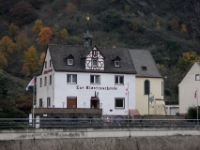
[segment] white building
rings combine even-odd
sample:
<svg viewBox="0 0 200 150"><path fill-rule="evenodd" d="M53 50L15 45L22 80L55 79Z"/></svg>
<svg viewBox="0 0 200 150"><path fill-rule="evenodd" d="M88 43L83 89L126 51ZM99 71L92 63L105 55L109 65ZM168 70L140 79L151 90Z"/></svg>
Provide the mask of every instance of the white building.
<svg viewBox="0 0 200 150"><path fill-rule="evenodd" d="M181 114L185 114L187 111L189 107L197 106L197 103L200 104L200 99L198 103L198 100L200 96L200 62L196 62L191 68L181 82L180 81L179 88L179 113ZM194 96L196 91L197 91L196 95L196 99Z"/></svg>
<svg viewBox="0 0 200 150"><path fill-rule="evenodd" d="M130 49L110 48L100 48L88 46L71 46L50 44L47 48L43 68L41 74L37 76L36 83L37 86L36 91L36 109L39 108L87 108L102 109L103 116L127 116L129 112L135 109L136 100L135 87L135 79L136 71L130 56Z"/></svg>

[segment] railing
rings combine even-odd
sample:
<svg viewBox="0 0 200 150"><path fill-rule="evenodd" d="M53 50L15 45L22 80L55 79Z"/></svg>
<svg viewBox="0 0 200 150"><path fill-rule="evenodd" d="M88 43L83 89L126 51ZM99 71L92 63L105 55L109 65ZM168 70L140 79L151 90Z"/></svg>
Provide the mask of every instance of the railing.
<svg viewBox="0 0 200 150"><path fill-rule="evenodd" d="M69 118L42 118L39 120L36 119L32 120L30 120L34 122L34 126L29 119L15 118L0 118L0 128L1 130L6 129L26 129L31 128L29 129L36 128L64 128L68 129L73 128L120 128L134 127L132 128L152 127L156 128L161 127L172 127L176 128L187 127L193 128L199 125L200 119L197 123L197 119L134 119L130 120L124 119L112 120L98 119L83 119L79 118L75 119Z"/></svg>
<svg viewBox="0 0 200 150"><path fill-rule="evenodd" d="M167 100L169 101L165 101L165 105L179 105L179 101L175 100Z"/></svg>

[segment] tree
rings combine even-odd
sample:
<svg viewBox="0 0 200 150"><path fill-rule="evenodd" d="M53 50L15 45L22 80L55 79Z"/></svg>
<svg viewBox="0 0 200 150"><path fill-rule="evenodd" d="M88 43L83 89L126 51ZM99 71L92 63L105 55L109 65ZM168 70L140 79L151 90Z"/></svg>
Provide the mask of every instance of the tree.
<svg viewBox="0 0 200 150"><path fill-rule="evenodd" d="M39 20L36 20L32 29L32 31L38 34L39 34L41 29L43 25L43 22L42 21L38 19Z"/></svg>
<svg viewBox="0 0 200 150"><path fill-rule="evenodd" d="M36 52L36 48L34 46L30 46L27 51L24 52L24 63L22 71L23 71L24 73L25 69L29 68L27 69L30 71L30 75L31 74L38 69L38 57Z"/></svg>
<svg viewBox="0 0 200 150"><path fill-rule="evenodd" d="M122 19L120 14L118 14L111 12L106 13L103 17L104 26L104 30L109 33L110 32L115 28L121 25L122 23Z"/></svg>
<svg viewBox="0 0 200 150"><path fill-rule="evenodd" d="M124 7L124 11L125 13L129 13L130 11L130 6L129 5L125 5Z"/></svg>
<svg viewBox="0 0 200 150"><path fill-rule="evenodd" d="M7 36L5 36L1 39L0 44L0 51L4 56L7 60L10 59L9 57L11 53L12 53L15 46L15 43L11 40L13 39L11 39Z"/></svg>
<svg viewBox="0 0 200 150"><path fill-rule="evenodd" d="M55 36L59 35L60 31L60 26L58 24L54 24L53 29L53 33Z"/></svg>
<svg viewBox="0 0 200 150"><path fill-rule="evenodd" d="M16 36L19 29L19 27L12 23L11 24L9 27L8 34L9 32L10 37L14 38Z"/></svg>
<svg viewBox="0 0 200 150"><path fill-rule="evenodd" d="M39 62L39 66L42 67L44 62L45 57L45 53L43 52L40 56Z"/></svg>
<svg viewBox="0 0 200 150"><path fill-rule="evenodd" d="M16 42L16 46L15 47L18 52L21 53L27 49L29 45L29 40L27 34L22 32L23 33L21 33L15 38Z"/></svg>
<svg viewBox="0 0 200 150"><path fill-rule="evenodd" d="M51 31L50 27L45 27L41 28L41 30L39 34L39 37L37 38L37 42L43 46L45 46L49 41L52 35L52 31Z"/></svg>
<svg viewBox="0 0 200 150"><path fill-rule="evenodd" d="M184 71L186 71L192 66L194 62L199 62L200 60L200 56L198 56L196 52L192 51L190 52L185 52L181 54L183 55L179 58L178 63L179 67Z"/></svg>
<svg viewBox="0 0 200 150"><path fill-rule="evenodd" d="M73 3L69 2L68 4L67 2L67 5L65 9L67 15L71 15L77 12L77 8L76 7Z"/></svg>
<svg viewBox="0 0 200 150"><path fill-rule="evenodd" d="M196 106L192 106L188 108L186 116L187 119L197 119L197 107ZM200 114L198 111L198 119L200 119Z"/></svg>
<svg viewBox="0 0 200 150"><path fill-rule="evenodd" d="M35 11L31 4L27 3L29 2L23 1L21 1L19 2L13 6L10 10L11 21L15 24L17 25L21 25L29 23L36 18Z"/></svg>
<svg viewBox="0 0 200 150"><path fill-rule="evenodd" d="M66 40L66 39L69 35L66 29L62 29L60 32L60 33L62 40Z"/></svg>
<svg viewBox="0 0 200 150"><path fill-rule="evenodd" d="M2 52L0 50L0 68L2 69L6 68L8 64L7 65L7 60Z"/></svg>
<svg viewBox="0 0 200 150"><path fill-rule="evenodd" d="M188 31L187 26L185 24L181 24L181 32L183 33L187 33Z"/></svg>
<svg viewBox="0 0 200 150"><path fill-rule="evenodd" d="M15 100L16 108L19 108L17 109L21 110L27 114L30 113L32 106L32 94L29 94L25 96L21 96Z"/></svg>

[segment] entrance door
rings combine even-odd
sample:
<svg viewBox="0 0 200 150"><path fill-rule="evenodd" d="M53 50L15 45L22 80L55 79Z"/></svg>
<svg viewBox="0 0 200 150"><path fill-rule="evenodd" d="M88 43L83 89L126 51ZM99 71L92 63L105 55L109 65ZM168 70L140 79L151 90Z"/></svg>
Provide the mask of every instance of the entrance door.
<svg viewBox="0 0 200 150"><path fill-rule="evenodd" d="M75 97L67 97L67 108L77 108L77 98Z"/></svg>
<svg viewBox="0 0 200 150"><path fill-rule="evenodd" d="M95 99L91 99L91 108L98 109L99 109L99 100Z"/></svg>

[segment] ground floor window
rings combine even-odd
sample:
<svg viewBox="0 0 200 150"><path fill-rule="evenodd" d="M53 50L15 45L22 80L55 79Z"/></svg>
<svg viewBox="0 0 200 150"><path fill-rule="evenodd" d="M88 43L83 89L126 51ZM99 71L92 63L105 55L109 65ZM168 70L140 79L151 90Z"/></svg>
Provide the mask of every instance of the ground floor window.
<svg viewBox="0 0 200 150"><path fill-rule="evenodd" d="M120 109L124 109L125 107L125 99L123 98L115 98L115 108Z"/></svg>

